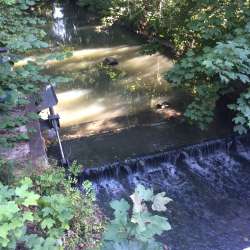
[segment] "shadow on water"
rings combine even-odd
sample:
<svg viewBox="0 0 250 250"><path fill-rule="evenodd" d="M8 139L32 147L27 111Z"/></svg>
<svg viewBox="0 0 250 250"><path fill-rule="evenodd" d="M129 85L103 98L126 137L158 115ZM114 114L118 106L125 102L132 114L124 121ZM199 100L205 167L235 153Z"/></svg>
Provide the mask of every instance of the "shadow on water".
<svg viewBox="0 0 250 250"><path fill-rule="evenodd" d="M250 198L250 167L250 136L244 137L234 137L220 140L210 141L192 146L139 158L92 169L85 169L81 176L81 181L87 179L93 182L97 194L98 202L110 216L110 209L105 210L108 206L109 200L114 199L127 198L133 191L136 185L140 183L147 187L153 188L155 192L165 192L173 200L166 213L172 226L172 231L166 233L159 239L167 244L170 249L175 250L242 250L250 245L250 216L249 212Z"/></svg>
<svg viewBox="0 0 250 250"><path fill-rule="evenodd" d="M115 118L133 116L144 111L153 112L155 106L158 102L171 101L175 104L179 102L174 100L178 98L183 99L183 94L172 90L169 85L164 79L163 75L172 65L172 61L166 57L160 54L146 55L142 54L141 48L143 41L125 29L118 27L107 28L103 29L100 20L94 16L88 14L74 5L66 2L65 4L59 4L55 3L53 6L53 14L54 18L51 29L51 35L57 43L60 43L71 47L73 51L73 56L60 62L52 61L48 64L50 73L64 75L71 77L72 81L68 84L61 85L57 87L57 91L59 102L57 110L61 117L61 124L64 129L64 135L72 138L70 127L75 126L81 127L81 124L92 122L101 121L104 123ZM103 60L108 57L114 58L118 61L118 65L114 67L108 67L102 64ZM179 109L181 105L172 105L167 112L180 113ZM83 133L82 136L87 135Z"/></svg>
<svg viewBox="0 0 250 250"><path fill-rule="evenodd" d="M66 0L62 5L55 4L53 8L54 19L50 33L56 42L70 46L73 50L73 57L60 62L50 62L49 69L51 73L66 75L73 79L70 84L56 87L59 100L57 111L61 115L63 145L70 158L92 168L86 168L80 177L81 181L88 179L93 181L97 194L98 201L107 214L112 211L106 209L111 199L128 198L138 183L151 187L157 192L165 191L173 200L165 214L169 219L173 229L160 238L172 250L242 250L250 245L250 217L249 213L250 193L250 140L249 136L205 141L209 138L226 137L231 131L228 117L223 116L225 112L218 110L216 120L207 132L200 131L184 122L182 114L189 99L184 93L175 90L164 80L163 73L172 66L171 60L158 53L150 56L141 54L140 49L143 42L127 31L117 27L107 30L101 29L99 20L73 5L68 5ZM105 57L115 57L119 63L115 68L102 68L101 63ZM156 110L156 103L168 101L168 108L161 110ZM49 155L57 156L57 147L53 146L49 148ZM184 145L202 142L196 145L170 150ZM102 167L93 168L96 164ZM137 157L141 155L150 155L143 157ZM109 165L110 161L116 163Z"/></svg>
<svg viewBox="0 0 250 250"><path fill-rule="evenodd" d="M231 129L220 114L207 132L202 132L184 122L182 114L190 99L186 93L172 88L164 78L164 73L172 67L172 61L162 54L145 55L141 53L142 40L121 27L113 27L109 29L102 29L100 20L66 1L64 4L53 4L53 14L54 18L51 29L51 35L56 41L72 48L73 56L65 60L58 62L53 61L49 63L49 71L53 74L65 75L73 78L70 83L57 86L57 91L59 102L56 111L60 114L61 120L62 134L67 152L71 152L70 158L75 159L87 166L98 165L144 154L160 151L173 146L195 143L210 138L222 137L231 133ZM107 57L115 57L119 63L116 67L105 67L101 62ZM157 104L165 102L169 103L165 109L156 109ZM55 157L55 150L52 146L49 151Z"/></svg>

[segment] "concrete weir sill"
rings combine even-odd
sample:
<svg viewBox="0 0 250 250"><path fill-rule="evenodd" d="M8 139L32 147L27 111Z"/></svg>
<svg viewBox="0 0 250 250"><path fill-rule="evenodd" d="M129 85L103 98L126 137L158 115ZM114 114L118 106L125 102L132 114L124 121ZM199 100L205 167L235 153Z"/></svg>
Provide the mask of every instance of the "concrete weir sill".
<svg viewBox="0 0 250 250"><path fill-rule="evenodd" d="M42 135L40 124L38 120L34 120L27 125L28 129L31 129L35 130L31 133L29 133L30 140L29 141L29 151L30 159L34 167L41 168L43 169L48 167L48 160L47 156L46 149L45 141ZM34 102L31 102L26 108L26 112L36 112L36 108L37 108Z"/></svg>

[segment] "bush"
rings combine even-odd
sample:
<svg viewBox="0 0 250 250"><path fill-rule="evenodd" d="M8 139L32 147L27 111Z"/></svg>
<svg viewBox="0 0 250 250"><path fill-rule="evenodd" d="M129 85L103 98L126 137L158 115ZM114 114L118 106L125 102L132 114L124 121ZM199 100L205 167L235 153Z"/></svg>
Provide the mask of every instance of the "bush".
<svg viewBox="0 0 250 250"><path fill-rule="evenodd" d="M68 178L65 178L66 174L65 170L62 168L52 168L46 171L40 176L33 176L35 187L38 193L46 197L50 197L49 199L45 198L48 205L53 206L53 199L56 204L56 200L60 195L62 200L68 199L73 209L72 213L73 215L70 221L68 228L64 228L66 232L64 235L63 240L64 248L67 249L73 250L80 246L88 248L98 245L104 225L104 219L98 208L95 205L95 194L92 187L92 184L88 181L83 182L81 190L85 190L83 194L77 186L77 178L82 167L75 162L74 162L69 170L67 174ZM55 219L49 221L49 223L53 223L53 225L60 225L59 229L61 229L63 225L63 218L59 219L57 215ZM61 207L60 202L55 207ZM58 213L55 210L55 215Z"/></svg>
<svg viewBox="0 0 250 250"><path fill-rule="evenodd" d="M88 8L89 10L94 12L95 11L104 11L108 9L110 5L111 1L107 0L78 0L77 4L82 7Z"/></svg>
<svg viewBox="0 0 250 250"><path fill-rule="evenodd" d="M38 203L41 198L40 196L31 190L32 186L32 181L28 178L24 178L17 187L13 188L4 185L0 183L0 249L14 249L18 246L23 246L28 247L31 249L59 249L59 245L56 238L50 237L42 237L43 231L39 229L41 219L38 215L37 211L43 209L47 207L39 207ZM33 234L32 232L29 232L29 225L32 224L35 228L39 228L37 234Z"/></svg>
<svg viewBox="0 0 250 250"><path fill-rule="evenodd" d="M0 249L16 249L17 246L20 249L31 249L48 250L65 249L74 250L80 247L93 247L98 245L100 234L103 229L103 219L94 204L95 196L90 182L84 182L83 187L85 191L83 195L74 185L76 180L75 175L80 167L73 163L74 169L70 178L65 179L65 170L57 168L48 170L43 174L39 176L32 176L31 179L26 177L19 182L16 186L12 187L0 183Z"/></svg>
<svg viewBox="0 0 250 250"><path fill-rule="evenodd" d="M212 48L206 47L201 51L199 52L191 50L181 59L167 75L167 79L172 82L174 86L188 89L193 95L193 102L189 105L185 114L190 121L198 124L200 128L205 129L212 120L213 121L215 105L220 96L221 96L239 91L242 93L241 96L235 104L228 107L236 111L236 116L233 120L237 126L233 129L241 134L247 131L250 126L249 120L250 115L249 108L249 87L250 81L249 76L250 64L249 60L250 54L250 45L249 41L250 33L250 22L242 29L234 30L235 38L224 42L219 42Z"/></svg>

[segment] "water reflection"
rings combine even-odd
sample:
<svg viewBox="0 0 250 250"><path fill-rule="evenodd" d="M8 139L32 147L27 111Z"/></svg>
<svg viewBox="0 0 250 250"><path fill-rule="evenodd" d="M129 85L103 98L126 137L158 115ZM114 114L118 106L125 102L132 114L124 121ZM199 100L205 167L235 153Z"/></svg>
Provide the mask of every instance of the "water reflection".
<svg viewBox="0 0 250 250"><path fill-rule="evenodd" d="M77 99L87 95L91 93L92 90L88 89L83 90L77 89L79 90L71 90L60 93L57 94L57 96L60 100L62 102L66 105L68 103L70 103L76 101Z"/></svg>
<svg viewBox="0 0 250 250"><path fill-rule="evenodd" d="M62 61L51 61L49 62L50 68L54 70L67 71L74 71L86 68L87 67L91 64L102 61L105 57L114 56L118 59L122 59L126 56L128 59L130 55L134 56L134 53L138 53L140 48L139 46L133 46L119 45L121 46L117 46L106 48L85 49L77 50L73 51L73 55L69 58Z"/></svg>
<svg viewBox="0 0 250 250"><path fill-rule="evenodd" d="M169 91L168 86L161 74L171 66L171 62L166 58L157 54L151 56L141 55L139 46L120 46L112 48L102 48L81 50L73 52L73 57L61 62L50 62L51 71L63 72L73 78L73 82L68 86L61 86L58 90L59 103L57 110L61 115L63 127L75 125L87 122L114 118L118 116L128 116L147 109L151 109L154 104L154 99L165 96ZM119 65L115 68L103 66L101 62L108 56L114 57L119 61ZM171 106L171 111L175 108Z"/></svg>
<svg viewBox="0 0 250 250"><path fill-rule="evenodd" d="M173 106L169 108L168 115L155 110L155 105L160 98L167 99L173 98L172 93L162 74L172 66L172 61L160 54L148 55L143 55L141 49L142 42L129 33L120 28L116 28L111 30L102 30L100 24L90 18L84 20L76 15L70 19L65 13L65 9L58 5L54 5L54 21L52 29L55 38L60 41L66 42L74 47L73 56L62 61L48 61L49 71L58 74L63 74L72 78L71 83L57 87L59 103L57 107L57 112L60 113L62 128L69 128L73 126L78 126L78 130L84 135L91 133L100 131L101 127L105 130L121 128L121 124L113 119L121 117L122 120L127 120L126 126L133 126L134 122L138 120L135 117L146 110L156 112L158 118L147 123L161 121L162 119L181 115L177 107ZM116 58L119 64L115 67L108 67L102 64L103 60L108 57ZM78 132L77 137L82 136ZM133 116L133 121L129 118ZM72 133L68 136L72 137Z"/></svg>
<svg viewBox="0 0 250 250"><path fill-rule="evenodd" d="M100 21L94 16L93 17L69 2L61 5L54 5L54 21L52 27L52 34L56 41L63 42L73 50L73 57L60 61L48 61L48 69L52 74L65 75L73 80L69 83L57 86L57 92L59 99L57 110L61 117L61 124L64 136L72 138L81 137L112 130L113 132L137 126L151 126L151 124L166 124L166 127L175 127L176 122L183 123L182 114L188 102L188 97L183 92L174 90L164 79L163 74L172 67L172 60L160 54L147 55L143 54L141 49L144 42L128 31L120 27L112 27L112 29L102 29ZM107 56L114 58L119 62L115 67L108 67L102 63ZM158 103L168 102L167 107L160 109L156 108ZM219 130L213 128L213 135ZM196 132L192 137L198 137ZM175 133L180 135L182 130Z"/></svg>
<svg viewBox="0 0 250 250"><path fill-rule="evenodd" d="M63 9L61 6L55 3L54 5L53 12L53 17L54 19L52 28L52 32L55 38L59 40L64 41L66 40L67 34L65 24Z"/></svg>

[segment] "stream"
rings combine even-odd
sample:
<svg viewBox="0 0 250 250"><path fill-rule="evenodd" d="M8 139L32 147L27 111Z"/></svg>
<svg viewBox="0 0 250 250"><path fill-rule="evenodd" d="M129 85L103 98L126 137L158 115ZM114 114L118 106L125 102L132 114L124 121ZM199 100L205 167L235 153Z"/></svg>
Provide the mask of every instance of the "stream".
<svg viewBox="0 0 250 250"><path fill-rule="evenodd" d="M129 198L138 183L151 188L156 192L166 192L167 196L173 199L164 215L169 219L172 229L164 234L159 238L172 250L242 250L250 246L250 215L249 211L250 199L250 136L243 137L231 137L226 139L209 141L199 144L135 159L98 168L87 169L82 173L81 181L87 179L93 182L99 204L107 214L112 215L108 204L112 199Z"/></svg>
<svg viewBox="0 0 250 250"><path fill-rule="evenodd" d="M76 160L85 167L80 177L80 182L86 179L91 180L96 191L98 203L109 216L112 211L108 207L112 199L128 198L138 183L153 188L155 192L165 192L172 200L165 214L173 228L158 239L167 244L169 250L242 250L250 246L250 216L249 212L250 196L250 136L231 136L231 126L222 110L216 110L216 120L207 131L201 131L185 122L183 113L190 97L182 91L174 89L164 79L164 73L172 67L172 59L160 54L146 55L141 52L145 41L122 27L103 28L99 19L65 0L65 4L53 4L53 21L51 25L51 35L55 43L67 46L73 51L73 56L60 62L51 63L49 70L52 74L63 75L73 78L70 82L56 87L59 103L56 108L61 118L61 133L65 152L71 160ZM107 56L114 58L119 62L117 66L107 67L102 63ZM58 158L58 145L51 145L48 150L49 156ZM158 103L167 103L166 107L160 109L156 108Z"/></svg>
<svg viewBox="0 0 250 250"><path fill-rule="evenodd" d="M65 60L49 63L49 73L66 76L72 79L69 83L57 85L56 90L59 102L55 110L60 114L61 134L63 138L63 145L69 158L76 160L85 166L97 166L120 160L163 151L174 147L197 143L208 139L225 137L231 133L230 121L223 110L216 111L216 118L207 131L202 131L193 125L188 124L183 117L183 113L191 97L183 91L175 89L164 79L164 75L172 66L172 60L166 56L158 53L151 55L143 55L144 40L123 27L119 26L103 29L101 21L95 16L79 8L69 1L62 4L53 3L53 20L50 33L55 43L67 47L73 52L73 56ZM119 65L108 67L101 63L108 57L115 58ZM57 147L50 147L49 154L57 157ZM163 103L168 103L162 110L156 107Z"/></svg>

